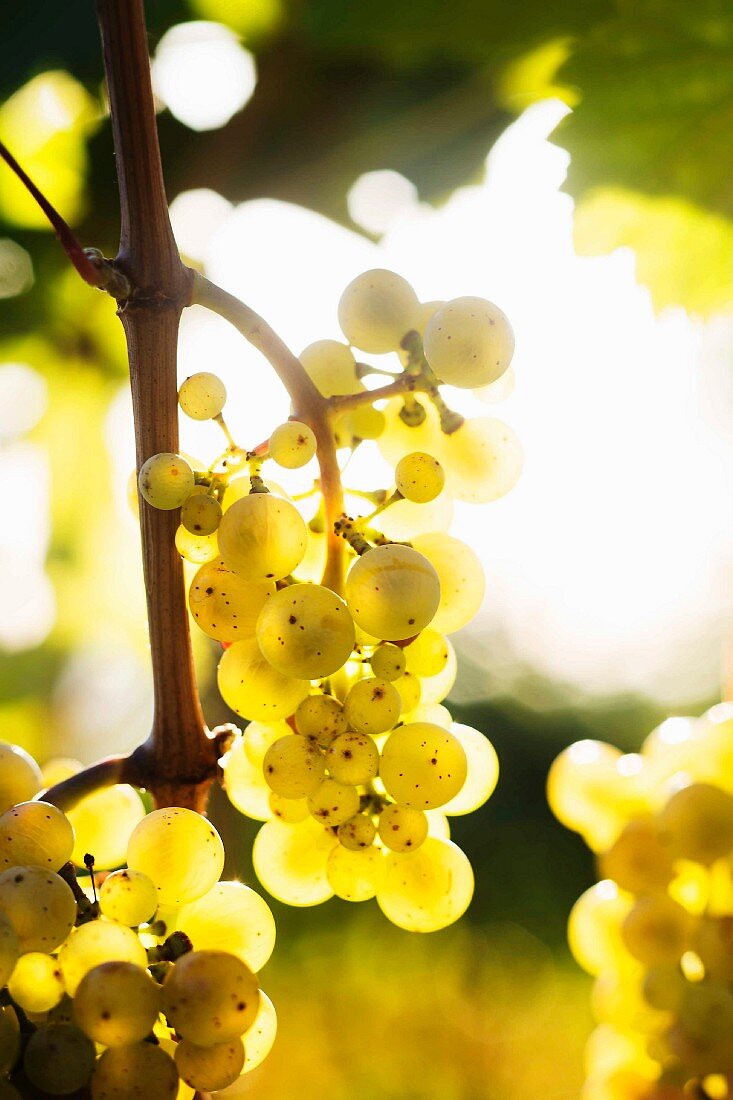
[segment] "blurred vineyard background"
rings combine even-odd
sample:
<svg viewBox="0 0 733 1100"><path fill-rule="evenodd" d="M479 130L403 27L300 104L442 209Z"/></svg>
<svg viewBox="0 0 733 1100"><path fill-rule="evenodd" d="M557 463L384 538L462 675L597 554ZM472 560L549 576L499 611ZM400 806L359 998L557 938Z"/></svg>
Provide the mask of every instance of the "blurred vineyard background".
<svg viewBox="0 0 733 1100"><path fill-rule="evenodd" d="M543 798L546 773L554 754L575 739L598 736L631 751L669 713L697 713L719 697L733 612L733 387L731 371L733 13L725 0L643 0L633 5L594 0L512 4L504 0L370 0L148 0L148 14L162 146L175 232L186 257L268 316L297 351L314 338L338 336L335 308L341 288L365 266L391 266L409 278L424 299L476 292L498 301L517 329L516 389L494 410L517 430L526 448L526 474L511 496L481 510L459 505L454 533L477 546L489 576L485 612L457 638L462 663L450 709L491 736L503 766L497 793L483 810L455 827L478 875L475 902L459 926L423 939L389 927L374 909L334 901L314 912L275 907L280 943L265 979L280 1015L280 1039L268 1063L245 1081L251 1097L350 1100L570 1100L580 1089L589 986L565 952L564 927L569 907L593 876L582 842L553 822ZM147 732L151 709L138 538L127 490L134 454L122 335L109 300L75 282L41 216L7 171L1 170L0 198L0 738L23 744L42 761L59 754L89 760L136 744ZM87 242L114 256L118 232L114 165L92 5L38 3L7 14L0 70L0 136ZM256 357L222 323L191 310L182 326L181 375L212 368L227 382L234 434L252 445L288 412L284 397ZM252 881L249 853L254 828L218 797L212 809L237 873ZM194 639L210 724L230 718L211 687L215 653L201 634ZM181 445L191 454L212 450L214 426L187 423ZM368 449L355 473L366 476L375 457Z"/></svg>

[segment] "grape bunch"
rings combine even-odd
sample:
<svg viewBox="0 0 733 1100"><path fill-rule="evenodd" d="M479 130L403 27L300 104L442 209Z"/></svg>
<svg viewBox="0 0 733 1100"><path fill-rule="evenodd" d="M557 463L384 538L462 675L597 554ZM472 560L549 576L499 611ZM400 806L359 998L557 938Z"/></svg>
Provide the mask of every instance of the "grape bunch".
<svg viewBox="0 0 733 1100"><path fill-rule="evenodd" d="M0 743L0 1050L0 1097L4 1100L28 1096L90 1095L95 1100L185 1100L200 1090L216 1094L262 1062L275 1040L276 1018L272 1003L260 989L256 974L269 959L275 940L275 924L267 902L243 883L220 881L225 854L219 834L205 817L185 808L165 808L146 813L135 789L122 785L88 796L67 816L41 796L49 777L68 774L70 761L52 762L44 776L33 759L19 747ZM94 850L101 852L100 866L118 868L98 873Z"/></svg>
<svg viewBox="0 0 733 1100"><path fill-rule="evenodd" d="M597 857L599 881L579 897L570 914L568 932L570 947L579 964L595 978L591 1003L598 1024L587 1043L585 1100L725 1100L733 1094L733 704L716 705L698 719L677 717L666 720L646 738L639 753L624 754L609 744L588 740L571 745L553 763L548 778L549 805L562 823L581 834Z"/></svg>
<svg viewBox="0 0 733 1100"><path fill-rule="evenodd" d="M217 420L227 434L228 449L205 470L195 470L180 454L154 454L139 471L139 492L152 507L181 510L176 545L186 561L198 566L189 588L190 613L200 629L224 648L218 666L218 686L225 703L249 724L222 762L229 799L245 814L263 823L254 844L254 865L261 882L274 897L293 905L314 905L334 896L358 902L375 897L386 916L400 927L424 932L442 928L462 915L473 896L473 876L467 856L450 840L448 817L472 812L490 798L499 769L492 745L482 732L454 722L444 702L456 678L456 657L449 636L469 623L485 595L482 565L471 547L447 533L455 502L490 502L509 492L521 472L522 451L512 429L493 417L464 418L446 405L442 384L479 391L506 384L515 341L507 318L496 305L476 297L421 304L409 283L393 272L373 269L352 280L339 302L338 319L347 342L323 339L306 347L298 361L328 409L329 445L345 457L334 488L332 473L300 480L301 491L289 488L288 476L319 457L319 423L297 408L290 420L277 426L265 443L249 449L237 446L222 416L227 391L216 376L203 372L186 379L179 392L180 408L191 418ZM368 440L394 468L394 484L363 491L342 486L349 455ZM358 361L354 351L392 358L378 367ZM392 383L370 390L363 380L373 374ZM343 510L332 516L334 492L343 492Z"/></svg>

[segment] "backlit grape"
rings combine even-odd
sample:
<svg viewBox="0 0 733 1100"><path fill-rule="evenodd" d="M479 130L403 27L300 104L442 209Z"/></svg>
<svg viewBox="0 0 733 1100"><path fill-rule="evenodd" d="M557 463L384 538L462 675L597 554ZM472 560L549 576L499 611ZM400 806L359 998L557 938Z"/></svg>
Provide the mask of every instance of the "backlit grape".
<svg viewBox="0 0 733 1100"><path fill-rule="evenodd" d="M189 417L195 420L205 420L212 419L221 413L226 401L226 389L223 382L214 374L207 372L199 372L188 377L180 386L178 398L181 409Z"/></svg>
<svg viewBox="0 0 733 1100"><path fill-rule="evenodd" d="M201 1046L210 1046L235 1039L244 1033L256 1018L259 1002L259 989L256 977L241 959L234 955L220 950L194 950L178 959L166 977L162 992L162 1009L169 1023L184 1039Z"/></svg>
<svg viewBox="0 0 733 1100"><path fill-rule="evenodd" d="M365 351L377 354L397 350L404 336L418 325L420 316L420 305L413 289L401 276L383 269L373 269L358 276L349 284L343 293L338 306L339 323L349 343Z"/></svg>
<svg viewBox="0 0 733 1100"><path fill-rule="evenodd" d="M276 428L271 434L269 442L269 455L279 465L288 469L295 469L305 465L314 457L316 450L316 438L311 428L307 425L299 421L287 421Z"/></svg>
<svg viewBox="0 0 733 1100"><path fill-rule="evenodd" d="M265 602L257 622L257 639L263 655L272 666L285 675L308 680L328 676L342 666L351 654L355 639L353 622L346 605L340 597L322 585L304 584L283 588Z"/></svg>
<svg viewBox="0 0 733 1100"><path fill-rule="evenodd" d="M140 822L130 837L127 853L127 861L130 868L144 873L156 884L161 906L175 907L194 900L207 892L220 877L224 861L224 849L220 836L210 822L195 812L186 808L174 807L154 810Z"/></svg>
<svg viewBox="0 0 733 1100"><path fill-rule="evenodd" d="M353 617L362 628L376 637L394 641L412 637L417 634L432 621L440 603L441 593L438 575L429 560L413 548L395 544L386 544L369 550L357 560L349 573L346 583L346 602Z"/></svg>
<svg viewBox="0 0 733 1100"><path fill-rule="evenodd" d="M427 723L415 723L401 726L390 735L383 748L380 766L380 777L390 795L397 801L413 808L425 810L442 806L460 791L466 779L467 771L466 754L459 740L452 734L438 726Z"/></svg>
<svg viewBox="0 0 733 1100"><path fill-rule="evenodd" d="M182 456L172 453L161 453L151 456L141 467L138 477L138 487L143 498L153 507L163 510L170 510L180 508L193 491L195 480L193 471L188 463Z"/></svg>
<svg viewBox="0 0 733 1100"><path fill-rule="evenodd" d="M293 504L271 493L254 493L246 496L235 502L224 514L218 530L219 550L225 565L250 583L281 579L292 573L304 556L307 543L307 533L304 521Z"/></svg>

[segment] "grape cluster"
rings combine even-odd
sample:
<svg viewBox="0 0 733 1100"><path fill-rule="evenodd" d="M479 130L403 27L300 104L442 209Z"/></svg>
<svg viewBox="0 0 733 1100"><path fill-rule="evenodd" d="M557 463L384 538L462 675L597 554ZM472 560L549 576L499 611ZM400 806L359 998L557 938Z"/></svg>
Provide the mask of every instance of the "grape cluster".
<svg viewBox="0 0 733 1100"><path fill-rule="evenodd" d="M225 858L222 841L210 821L185 808L158 809L146 815L136 790L121 785L85 798L69 816L37 795L49 779L68 774L73 762L54 761L43 776L34 760L19 747L0 743L0 1060L0 1096L9 1100L28 1095L65 1096L87 1087L93 1100L185 1100L201 1089L215 1094L261 1063L273 1044L277 1021L272 1003L259 988L256 972L267 962L274 944L276 926L266 901L244 884L219 880ZM104 866L118 866L108 873L96 873L95 840Z"/></svg>
<svg viewBox="0 0 733 1100"><path fill-rule="evenodd" d="M456 659L449 635L466 625L479 609L484 593L483 568L471 547L447 533L455 500L477 503L495 500L510 490L521 472L522 452L511 428L495 418L466 419L447 407L440 385L479 390L505 380L515 344L511 327L499 307L476 297L421 304L409 283L393 272L374 269L352 280L340 300L337 316L347 342L321 339L302 351L300 363L328 406L334 446L347 453L371 439L394 468L394 485L362 492L346 490L346 511L325 531L326 489L317 478L307 492L291 493L267 477L274 462L279 480L317 458L317 426L298 416L275 428L266 443L250 450L237 447L221 417L226 393L217 377L203 372L184 381L178 399L188 416L219 420L231 445L206 471L194 471L181 455L155 454L139 471L139 488L146 501L157 508L182 507L177 549L198 570L190 581L189 607L196 625L225 648L218 665L218 687L227 706L250 723L224 760L225 787L241 812L264 823L254 844L254 864L261 882L273 896L294 905L313 905L335 895L354 902L374 897L388 918L404 928L429 932L457 920L472 899L473 879L469 861L449 837L448 816L473 811L490 797L499 773L495 752L484 734L454 722L443 703L456 678ZM343 587L326 566L334 535L342 539L347 571ZM396 383L388 395L372 397L363 380L371 371ZM355 352L392 356L392 368L358 363Z"/></svg>
<svg viewBox="0 0 733 1100"><path fill-rule="evenodd" d="M725 1100L733 1094L733 705L718 704L698 719L671 717L651 733L637 753L624 754L609 744L588 740L571 745L554 761L547 780L550 805L561 823L580 833L596 854L600 880L580 897L570 913L568 933L571 950L582 967L596 978L591 1001L598 1025L587 1043L585 1100Z"/></svg>

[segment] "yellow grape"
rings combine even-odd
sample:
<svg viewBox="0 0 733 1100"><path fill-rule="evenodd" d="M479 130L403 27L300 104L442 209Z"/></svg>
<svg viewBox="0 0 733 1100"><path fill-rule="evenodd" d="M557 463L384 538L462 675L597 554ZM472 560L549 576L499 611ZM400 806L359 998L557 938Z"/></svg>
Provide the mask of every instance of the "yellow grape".
<svg viewBox="0 0 733 1100"><path fill-rule="evenodd" d="M351 850L339 844L334 847L329 856L326 869L328 881L336 896L348 901L357 902L367 900L375 896L383 881L385 866L385 856L381 849L373 846L357 851Z"/></svg>
<svg viewBox="0 0 733 1100"><path fill-rule="evenodd" d="M400 695L401 705L400 710L403 715L411 713L420 703L422 695L422 688L420 679L414 674L408 671L401 676L397 680L393 681L393 685Z"/></svg>
<svg viewBox="0 0 733 1100"><path fill-rule="evenodd" d="M209 536L216 532L222 516L222 510L221 506L216 498L205 493L194 493L185 500L181 508L181 524L187 531L195 536Z"/></svg>
<svg viewBox="0 0 733 1100"><path fill-rule="evenodd" d="M384 878L377 892L377 901L381 910L391 922L408 931L427 932L439 930L456 921L467 909L473 894L474 880L470 862L462 851L450 841L429 836L417 851L402 854L391 852L386 855Z"/></svg>
<svg viewBox="0 0 733 1100"><path fill-rule="evenodd" d="M0 908L0 989L6 984L17 963L20 951L18 936L8 916Z"/></svg>
<svg viewBox="0 0 733 1100"><path fill-rule="evenodd" d="M41 771L34 759L20 746L0 742L0 813L22 802L31 801L44 784Z"/></svg>
<svg viewBox="0 0 733 1100"><path fill-rule="evenodd" d="M383 733L393 728L399 718L401 709L401 698L396 688L386 680L375 677L369 677L355 683L349 690L344 703L344 711L348 724L357 732L372 735Z"/></svg>
<svg viewBox="0 0 733 1100"><path fill-rule="evenodd" d="M247 1032L246 1038L245 1061L243 1072L247 1073L262 1063L269 1053L273 1046L277 1030L277 1018L275 1009L269 997L261 990L260 995L260 1002L257 1015Z"/></svg>
<svg viewBox="0 0 733 1100"><path fill-rule="evenodd" d="M499 761L495 750L489 739L480 731L460 723L452 723L450 730L460 743L465 753L467 762L467 777L462 787L454 797L441 806L441 813L445 815L459 816L473 812L485 803L493 793L496 787L499 775Z"/></svg>
<svg viewBox="0 0 733 1100"><path fill-rule="evenodd" d="M393 641L413 637L432 621L439 606L441 597L440 583L437 572L425 556L411 547L395 544L385 544L369 550L356 560L347 577L345 591L348 608L356 622L373 636Z"/></svg>
<svg viewBox="0 0 733 1100"><path fill-rule="evenodd" d="M187 461L180 455L173 453L161 453L151 456L142 466L138 475L138 487L141 494L148 504L157 509L164 510L172 510L180 507L193 491L195 482L194 473Z"/></svg>
<svg viewBox="0 0 733 1100"><path fill-rule="evenodd" d="M603 878L612 879L623 889L635 894L641 894L665 892L673 876L673 859L657 824L652 818L637 818L628 823L608 850L598 857L599 872Z"/></svg>
<svg viewBox="0 0 733 1100"><path fill-rule="evenodd" d="M281 737L289 735L293 732L289 724L283 720L270 723L253 721L248 723L242 735L242 743L245 754L250 762L261 769L265 754L270 746L275 741Z"/></svg>
<svg viewBox="0 0 733 1100"><path fill-rule="evenodd" d="M416 639L402 651L408 671L419 676L431 677L440 673L446 666L449 656L449 644L447 638L436 629L429 627L420 633Z"/></svg>
<svg viewBox="0 0 733 1100"><path fill-rule="evenodd" d="M498 380L485 386L474 389L474 396L487 405L494 405L503 402L511 396L516 386L516 376L512 367L509 367Z"/></svg>
<svg viewBox="0 0 733 1100"><path fill-rule="evenodd" d="M547 781L547 798L553 814L568 828L584 832L593 822L605 805L607 791L613 796L617 775L616 766L622 755L620 751L611 745L591 739L584 739L569 746L557 756L550 768Z"/></svg>
<svg viewBox="0 0 733 1100"><path fill-rule="evenodd" d="M127 852L127 863L131 869L144 872L156 885L161 906L176 907L195 900L207 892L219 879L224 863L224 848L219 834L209 821L194 811L179 807L155 809L139 823L129 840Z"/></svg>
<svg viewBox="0 0 733 1100"><path fill-rule="evenodd" d="M55 1095L64 1095L75 1092L88 1083L94 1066L96 1053L94 1045L82 1030L70 1023L55 1023L34 1031L26 1046L23 1061L23 1068L30 1083L43 1092Z"/></svg>
<svg viewBox="0 0 733 1100"><path fill-rule="evenodd" d="M20 1029L17 1014L14 1008L9 1006L0 1006L0 1073L6 1074L12 1069L17 1060L20 1049Z"/></svg>
<svg viewBox="0 0 733 1100"><path fill-rule="evenodd" d="M191 534L182 524L178 526L175 537L175 546L180 556L187 561L195 565L201 565L218 558L218 541L216 533L204 536Z"/></svg>
<svg viewBox="0 0 733 1100"><path fill-rule="evenodd" d="M284 675L307 680L325 677L337 671L349 658L355 643L354 625L346 605L342 599L328 588L314 584L295 584L279 590L264 605L257 621L257 640L263 655L271 665Z"/></svg>
<svg viewBox="0 0 733 1100"><path fill-rule="evenodd" d="M379 818L379 836L386 847L397 852L407 852L415 850L420 847L428 836L428 818L422 811L397 803L392 803L383 809Z"/></svg>
<svg viewBox="0 0 733 1100"><path fill-rule="evenodd" d="M120 1047L143 1039L150 1033L158 1016L160 1003L160 988L144 967L120 960L103 963L90 969L79 983L74 996L74 1017L77 1024L91 1039L108 1047Z"/></svg>
<svg viewBox="0 0 733 1100"><path fill-rule="evenodd" d="M442 807L441 810L430 810L425 813L428 823L428 836L433 836L439 839L450 839L451 833L449 819L443 814Z"/></svg>
<svg viewBox="0 0 733 1100"><path fill-rule="evenodd" d="M440 591L440 601L431 624L432 628L445 634L452 634L471 621L481 607L485 590L485 578L482 564L473 550L459 539L442 533L418 535L413 541L414 546L432 565L439 579Z"/></svg>
<svg viewBox="0 0 733 1100"><path fill-rule="evenodd" d="M385 427L378 441L379 450L390 465L396 466L400 459L406 455L418 451L434 455L440 459L444 436L440 424L440 417L433 403L426 397L416 397L412 399L414 403L425 415L419 423L406 423L401 414L404 408L404 400L399 397L390 399L384 409ZM392 511L396 504L386 511Z"/></svg>
<svg viewBox="0 0 733 1100"><path fill-rule="evenodd" d="M262 654L256 638L235 642L224 653L218 666L218 680L219 690L224 700L235 712L248 719L271 722L291 715L310 690L310 683L306 680L285 675L274 668Z"/></svg>
<svg viewBox="0 0 733 1100"><path fill-rule="evenodd" d="M209 372L198 372L188 377L180 386L178 396L179 404L183 412L192 419L201 421L212 419L221 414L223 408L226 401L226 388L219 377Z"/></svg>
<svg viewBox="0 0 733 1100"><path fill-rule="evenodd" d="M276 793L286 798L298 798L310 796L318 789L325 775L325 765L323 757L318 748L307 739L294 733L275 741L265 755L263 766L264 776L271 789Z"/></svg>
<svg viewBox="0 0 733 1100"><path fill-rule="evenodd" d="M340 326L349 343L367 352L378 354L398 350L404 336L419 324L420 314L420 305L414 291L407 281L395 273L384 269L372 269L356 277L346 288L341 297L338 307L338 317Z"/></svg>
<svg viewBox="0 0 733 1100"><path fill-rule="evenodd" d="M259 987L256 977L245 963L237 956L221 950L195 950L180 957L166 976L162 991L162 1009L171 1027L183 1038L202 1046L211 1046L220 1042L226 1042L242 1035L256 1018L259 1000Z"/></svg>
<svg viewBox="0 0 733 1100"><path fill-rule="evenodd" d="M351 819L358 812L360 805L360 799L355 787L338 781L332 778L325 778L314 793L308 797L308 806L311 816L321 824L336 827Z"/></svg>
<svg viewBox="0 0 733 1100"><path fill-rule="evenodd" d="M272 912L262 897L248 886L235 881L220 881L210 891L196 901L182 907L177 915L176 928L185 932L191 940L196 950L206 950L225 945L228 951L237 956L254 972L260 971L269 959L275 943L276 929Z"/></svg>
<svg viewBox="0 0 733 1100"><path fill-rule="evenodd" d="M390 734L383 748L380 765L380 777L388 793L397 801L416 809L431 809L443 806L460 791L466 779L467 771L466 752L457 737L440 727L425 723L414 723L401 726Z"/></svg>
<svg viewBox="0 0 733 1100"><path fill-rule="evenodd" d="M248 582L229 570L220 557L203 565L194 576L189 589L189 606L195 622L208 636L220 641L235 641L254 638L258 616L266 602L275 592L275 585L273 581Z"/></svg>
<svg viewBox="0 0 733 1100"><path fill-rule="evenodd" d="M295 722L299 733L306 737L314 738L319 744L328 745L340 734L347 730L348 725L342 704L331 695L322 693L306 696L295 710Z"/></svg>
<svg viewBox="0 0 733 1100"><path fill-rule="evenodd" d="M429 706L442 702L449 695L456 681L458 668L456 653L450 640L446 638L446 646L448 653L448 659L444 668L434 676L423 676L419 677L420 689L420 705Z"/></svg>
<svg viewBox="0 0 733 1100"><path fill-rule="evenodd" d="M349 346L336 340L325 339L311 344L301 352L300 360L307 373L322 395L326 397L355 393L364 389L363 383L357 378L355 358Z"/></svg>
<svg viewBox="0 0 733 1100"><path fill-rule="evenodd" d="M58 959L62 971L67 991L73 998L80 983L87 973L95 967L108 962L127 962L145 970L147 963L146 951L137 934L129 928L113 922L99 919L82 924L73 931L61 948Z"/></svg>
<svg viewBox="0 0 733 1100"><path fill-rule="evenodd" d="M17 1004L27 1013L46 1013L60 1002L66 991L60 966L55 957L43 952L28 952L19 958L11 977L7 984L10 995Z"/></svg>
<svg viewBox="0 0 733 1100"><path fill-rule="evenodd" d="M515 432L505 423L495 418L483 417L468 419L456 430L445 437L441 458L445 471L447 488L456 499L470 503L487 503L503 497L516 485L523 468L523 453L521 444Z"/></svg>
<svg viewBox="0 0 733 1100"><path fill-rule="evenodd" d="M35 866L9 868L0 874L0 909L10 921L17 936L21 953L32 951L49 952L60 946L66 939L74 924L77 912L73 895L68 885L56 874Z"/></svg>
<svg viewBox="0 0 733 1100"><path fill-rule="evenodd" d="M370 846L374 841L377 831L373 819L364 813L359 813L339 826L337 832L338 839L343 846L352 851L359 851Z"/></svg>
<svg viewBox="0 0 733 1100"><path fill-rule="evenodd" d="M424 349L426 358L433 371L444 382L462 388L475 389L495 382L509 367L514 351L514 335L507 317L499 307L483 298L467 296L449 301L435 311L427 323L424 336Z"/></svg>
<svg viewBox="0 0 733 1100"><path fill-rule="evenodd" d="M258 764L253 763L246 751L246 742L242 739L237 739L223 760L224 787L231 802L240 812L255 820L266 821L272 816L269 801L271 790L265 780L262 761Z"/></svg>
<svg viewBox="0 0 733 1100"><path fill-rule="evenodd" d="M414 503L423 504L433 501L441 492L445 483L445 473L439 461L431 455L424 452L413 452L402 457L397 464L395 472L396 487L403 497Z"/></svg>
<svg viewBox="0 0 733 1100"><path fill-rule="evenodd" d="M279 900L293 906L311 906L325 901L334 894L326 876L326 862L331 851L338 842L332 830L323 826L310 817L303 822L291 825L274 820L266 823L262 826L254 842L252 855L254 867L260 882L270 894Z"/></svg>
<svg viewBox="0 0 733 1100"><path fill-rule="evenodd" d="M406 665L405 653L399 646L388 643L376 648L371 656L370 663L374 676L392 682L400 678L405 671Z"/></svg>
<svg viewBox="0 0 733 1100"><path fill-rule="evenodd" d="M105 878L99 890L99 902L102 915L109 920L131 927L136 927L151 920L158 907L158 893L154 882L145 873L127 868L112 872Z"/></svg>
<svg viewBox="0 0 733 1100"><path fill-rule="evenodd" d="M99 870L118 867L125 862L127 843L132 831L145 816L145 810L140 797L135 789L125 784L120 784L97 792L84 799L69 812L68 816L75 832L75 841L72 858L77 866L84 866L84 856L88 853L94 856L95 868Z"/></svg>
<svg viewBox="0 0 733 1100"><path fill-rule="evenodd" d="M373 740L366 734L354 732L346 732L337 737L327 749L325 761L330 776L342 783L358 786L367 783L377 775L379 764L379 753Z"/></svg>
<svg viewBox="0 0 733 1100"><path fill-rule="evenodd" d="M294 824L304 820L310 815L306 798L292 799L284 798L270 790L268 801L269 808L272 816L283 822Z"/></svg>
<svg viewBox="0 0 733 1100"><path fill-rule="evenodd" d="M443 705L436 703L422 703L410 714L410 722L427 722L441 726L443 728L450 730L452 725L452 717L449 710ZM424 680L420 682L424 685Z"/></svg>
<svg viewBox="0 0 733 1100"><path fill-rule="evenodd" d="M104 1051L96 1062L91 1084L92 1100L176 1100L179 1089L179 1076L174 1062L170 1055L158 1045L143 1041L120 1047L110 1048Z"/></svg>
<svg viewBox="0 0 733 1100"><path fill-rule="evenodd" d="M222 506L224 512L228 511L234 503L251 494L252 481L249 475L245 474L234 478L226 485ZM276 497L290 500L289 495L284 488L270 478L266 477L262 479L267 490Z"/></svg>
<svg viewBox="0 0 733 1100"><path fill-rule="evenodd" d="M444 490L433 500L424 504L418 504L406 499L400 499L394 502L374 519L371 525L374 529L382 533L387 540L395 542L412 542L415 536L449 530L453 520L454 506L451 496Z"/></svg>
<svg viewBox="0 0 733 1100"><path fill-rule="evenodd" d="M637 900L624 920L621 931L624 944L631 955L646 967L677 963L688 947L692 932L692 917L680 904L665 896L646 896Z"/></svg>
<svg viewBox="0 0 733 1100"><path fill-rule="evenodd" d="M344 425L355 438L361 440L375 440L380 437L386 425L386 419L382 411L369 404L365 404L347 413L343 418Z"/></svg>
<svg viewBox="0 0 733 1100"><path fill-rule="evenodd" d="M241 1039L235 1038L227 1042L204 1047L196 1045L185 1039L181 1040L175 1047L175 1062L180 1077L192 1088L203 1091L220 1090L238 1079L243 1069L245 1058L245 1050Z"/></svg>
<svg viewBox="0 0 733 1100"><path fill-rule="evenodd" d="M661 838L667 842L674 857L692 860L706 865L727 854L733 849L733 797L718 787L707 783L697 783L684 787L674 793L659 814L658 822Z"/></svg>
<svg viewBox="0 0 733 1100"><path fill-rule="evenodd" d="M571 952L580 966L594 976L615 965L624 952L621 936L621 925L631 908L631 899L619 890L617 885L608 879L597 883L581 894L571 910L568 921L568 940Z"/></svg>
<svg viewBox="0 0 733 1100"><path fill-rule="evenodd" d="M251 582L282 579L294 571L304 556L307 544L307 530L303 518L291 502L269 493L252 493L235 502L224 514L219 527L218 538L220 552L226 566Z"/></svg>
<svg viewBox="0 0 733 1100"><path fill-rule="evenodd" d="M0 867L37 866L56 871L69 861L74 845L74 833L68 818L54 805L41 801L30 801L18 804L0 815Z"/></svg>
<svg viewBox="0 0 733 1100"><path fill-rule="evenodd" d="M683 994L688 983L678 966L669 964L650 968L646 971L643 981L643 996L651 1007L661 1011L676 1011L681 1002Z"/></svg>
<svg viewBox="0 0 733 1100"><path fill-rule="evenodd" d="M316 438L312 430L308 425L301 422L290 420L276 427L269 437L269 456L279 465L287 469L297 469L307 464L314 456L316 452Z"/></svg>

